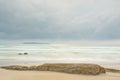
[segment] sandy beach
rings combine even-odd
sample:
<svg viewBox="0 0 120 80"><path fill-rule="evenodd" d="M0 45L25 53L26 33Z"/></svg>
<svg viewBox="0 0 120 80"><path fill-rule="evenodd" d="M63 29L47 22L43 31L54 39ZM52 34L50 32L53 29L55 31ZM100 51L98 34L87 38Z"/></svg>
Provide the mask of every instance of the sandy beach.
<svg viewBox="0 0 120 80"><path fill-rule="evenodd" d="M108 72L106 74L94 75L88 75L74 74L63 73L57 72L42 71L22 71L10 70L0 69L0 80L120 80L120 73L116 73Z"/></svg>

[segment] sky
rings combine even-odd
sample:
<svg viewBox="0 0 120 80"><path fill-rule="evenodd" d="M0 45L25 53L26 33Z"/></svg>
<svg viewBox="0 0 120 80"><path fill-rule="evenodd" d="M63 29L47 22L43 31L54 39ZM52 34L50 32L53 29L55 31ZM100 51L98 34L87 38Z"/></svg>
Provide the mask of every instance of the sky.
<svg viewBox="0 0 120 80"><path fill-rule="evenodd" d="M120 40L120 0L0 0L0 40L23 40L25 39L30 40L34 39L39 40L37 39L50 40L99 40Z"/></svg>

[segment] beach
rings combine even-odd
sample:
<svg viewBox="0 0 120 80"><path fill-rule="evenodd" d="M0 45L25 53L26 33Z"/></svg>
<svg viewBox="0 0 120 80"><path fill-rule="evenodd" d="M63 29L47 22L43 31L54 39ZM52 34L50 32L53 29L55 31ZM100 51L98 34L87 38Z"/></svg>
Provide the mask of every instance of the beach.
<svg viewBox="0 0 120 80"><path fill-rule="evenodd" d="M118 46L114 47L116 46L89 46L83 47L85 46L76 46L64 44L60 45L56 44L34 44L21 44L17 45L0 45L0 66L20 65L26 66L27 65L31 66L34 65L40 65L46 63L84 63L97 64L103 67L107 68L118 69L120 70L120 47ZM120 80L120 73L108 72L104 73L106 74L92 75L74 74L65 73L48 71L25 71L9 70L0 68L0 80ZM19 55L17 54L22 52L22 53L27 52L28 52L28 55Z"/></svg>
<svg viewBox="0 0 120 80"><path fill-rule="evenodd" d="M120 73L116 73L108 72L106 74L94 75L88 75L74 74L62 73L56 72L42 71L20 71L10 70L0 69L0 80L120 80Z"/></svg>
<svg viewBox="0 0 120 80"><path fill-rule="evenodd" d="M120 0L0 0L0 80L120 80Z"/></svg>
<svg viewBox="0 0 120 80"><path fill-rule="evenodd" d="M118 72L110 71L106 71L106 73L103 73L95 75L78 74L74 74L61 72L47 71L42 71L26 70L18 70L6 69L0 68L0 80L120 80L120 71ZM118 66L114 67L116 66L110 67L112 66L108 67L108 66L105 68L115 69L120 70L120 67Z"/></svg>

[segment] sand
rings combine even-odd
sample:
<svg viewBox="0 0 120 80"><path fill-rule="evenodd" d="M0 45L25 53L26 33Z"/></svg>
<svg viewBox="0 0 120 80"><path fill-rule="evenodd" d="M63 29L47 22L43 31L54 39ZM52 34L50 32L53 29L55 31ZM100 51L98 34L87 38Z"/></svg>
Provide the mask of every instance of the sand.
<svg viewBox="0 0 120 80"><path fill-rule="evenodd" d="M120 73L114 73L108 72L105 74L95 75L97 76L93 75L82 75L78 74L80 75L76 74L69 74L65 73L53 72L39 71L20 71L10 70L0 69L0 80L120 80Z"/></svg>

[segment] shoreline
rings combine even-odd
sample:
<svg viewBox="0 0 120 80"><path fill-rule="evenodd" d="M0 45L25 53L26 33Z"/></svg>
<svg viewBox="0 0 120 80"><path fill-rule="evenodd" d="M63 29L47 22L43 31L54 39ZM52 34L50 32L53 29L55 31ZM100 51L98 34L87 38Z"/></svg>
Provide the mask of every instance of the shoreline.
<svg viewBox="0 0 120 80"><path fill-rule="evenodd" d="M77 74L76 76L76 74L72 74L62 73L56 72L42 71L19 71L9 70L1 69L0 67L0 80L119 80L120 78L120 74L118 73L114 73L108 72L105 74L101 74L96 76L90 75L81 75Z"/></svg>
<svg viewBox="0 0 120 80"><path fill-rule="evenodd" d="M109 62L103 62L95 61L96 62L87 61L89 62L85 61L73 60L67 61L69 60L42 60L38 61L40 60L36 61L37 60L33 61L20 60L12 59L0 59L1 63L0 62L0 66L4 66L15 65L27 65L25 66L29 65L28 66L32 65L36 65L48 63L64 63L62 62L67 63L83 63L96 64L104 66L113 67L120 67L120 63L116 62L117 63Z"/></svg>
<svg viewBox="0 0 120 80"><path fill-rule="evenodd" d="M72 74L59 72L45 71L26 71L22 70L24 71L14 70L9 70L0 68L0 80L119 80L120 78L120 73L116 72L108 71L104 74L103 73L98 75L92 75L76 74ZM116 66L116 68L114 64L114 67L108 66L102 66L106 68L119 69L120 71L120 67Z"/></svg>

